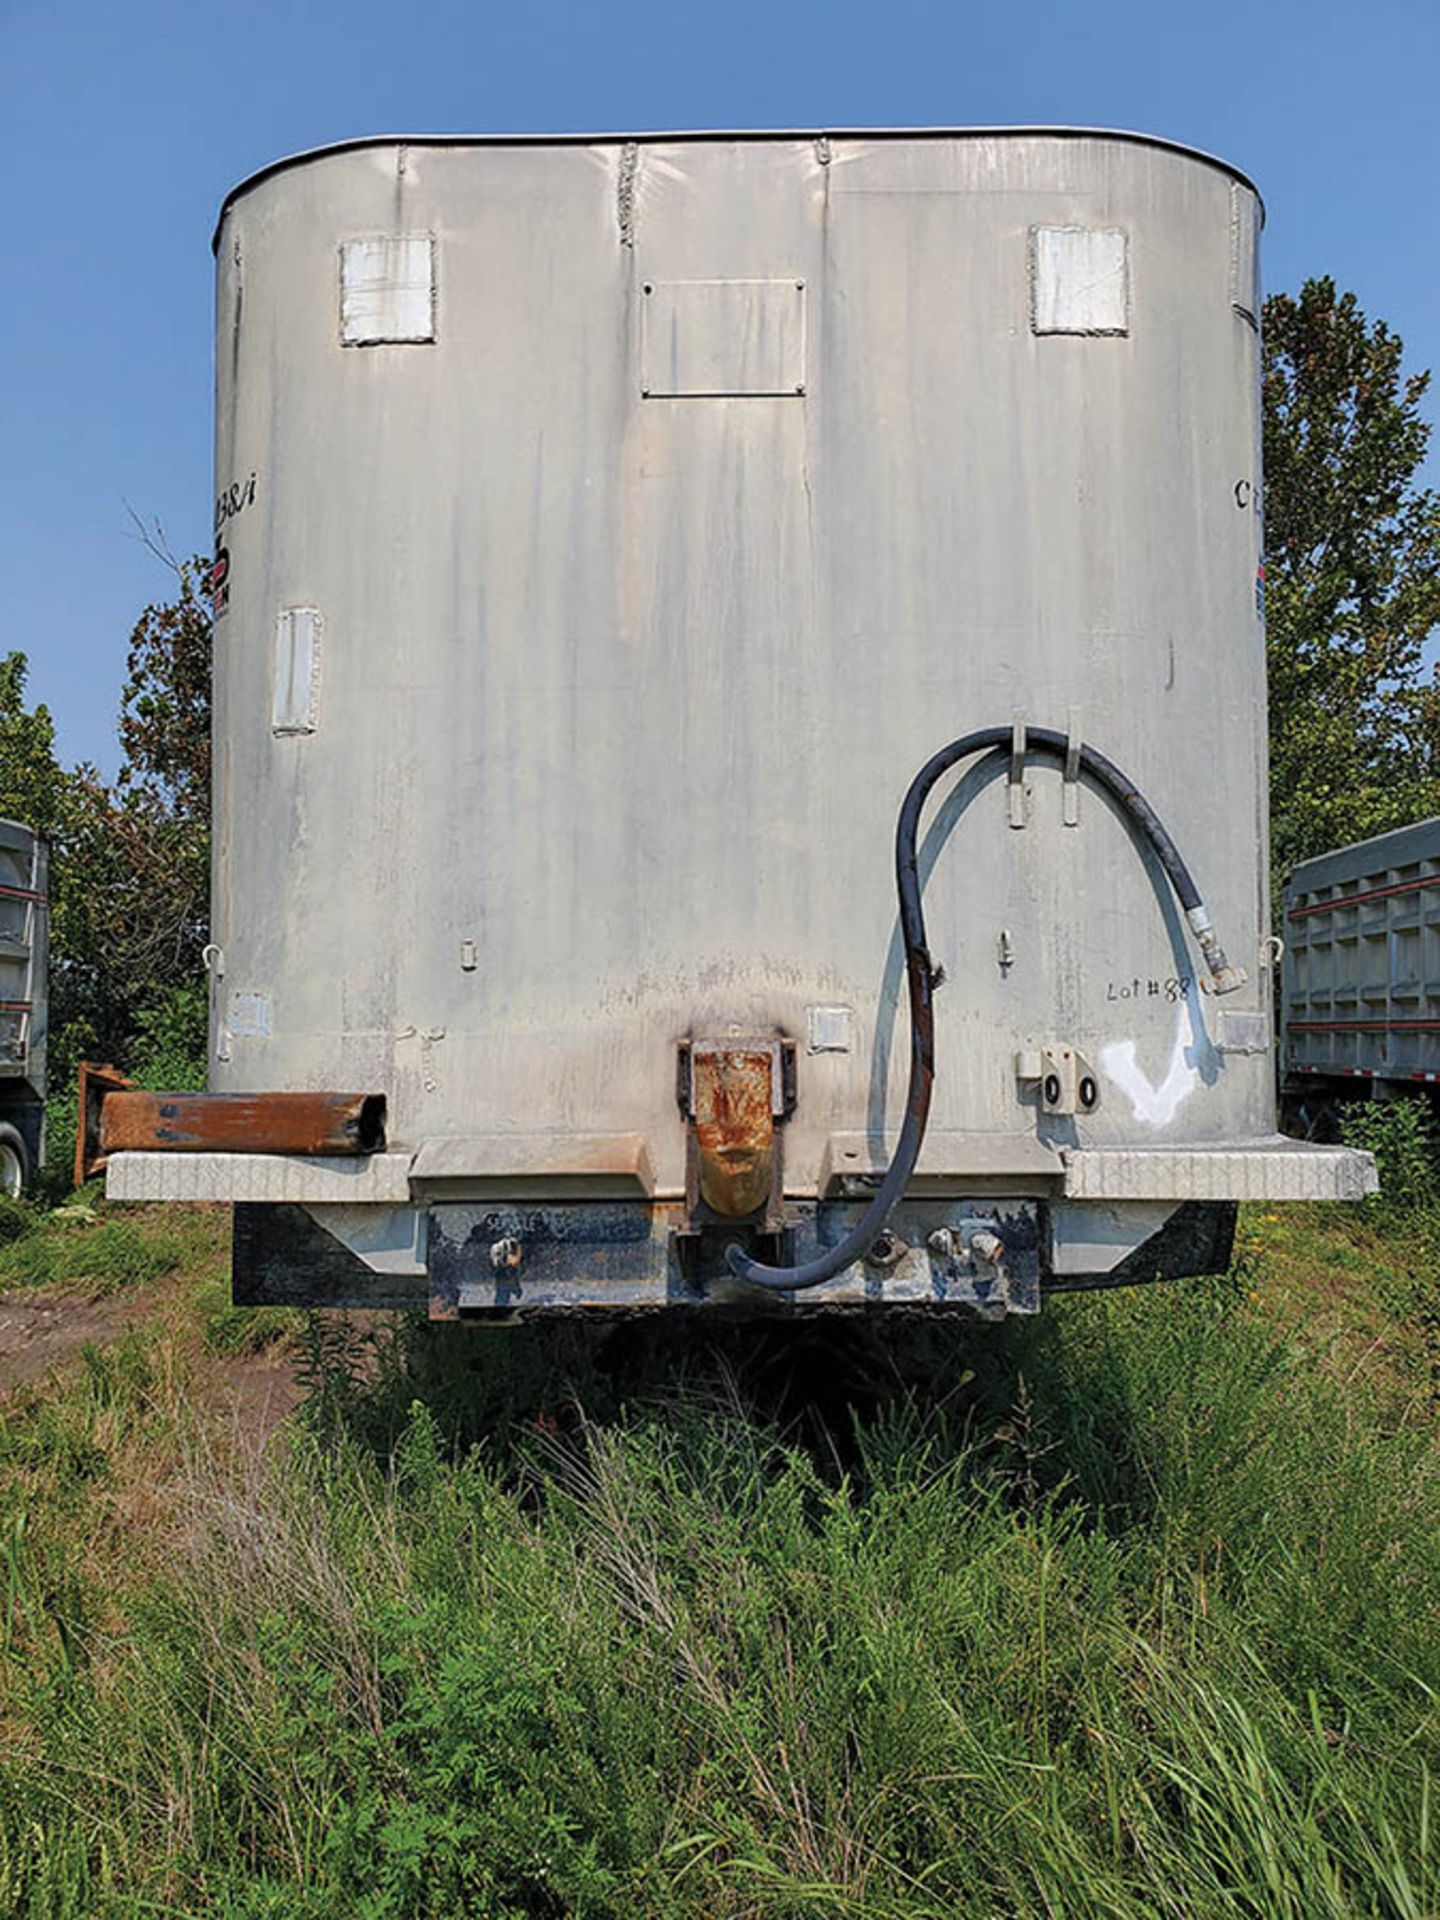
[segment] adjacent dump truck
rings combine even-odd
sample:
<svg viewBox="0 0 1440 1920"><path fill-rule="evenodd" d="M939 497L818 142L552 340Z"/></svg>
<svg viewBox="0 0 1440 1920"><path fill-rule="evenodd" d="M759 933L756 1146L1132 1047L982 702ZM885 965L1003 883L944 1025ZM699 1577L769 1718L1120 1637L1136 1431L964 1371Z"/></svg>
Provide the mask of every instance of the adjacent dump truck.
<svg viewBox="0 0 1440 1920"><path fill-rule="evenodd" d="M1285 890L1281 1049L1282 1091L1287 1113L1303 1131L1329 1131L1338 1103L1368 1096L1386 1099L1440 1087L1440 816L1319 855L1295 868Z"/></svg>
<svg viewBox="0 0 1440 1920"><path fill-rule="evenodd" d="M42 1163L46 1093L48 889L46 842L34 829L16 822L0 819L0 1194L19 1198Z"/></svg>
<svg viewBox="0 0 1440 1920"><path fill-rule="evenodd" d="M427 1307L437 1317L665 1307L914 1307L1033 1313L1044 1291L1209 1272L1227 1261L1237 1201L1357 1197L1374 1179L1368 1157L1278 1136L1269 959L1256 188L1233 167L1163 140L1080 130L941 131L362 140L277 163L232 192L218 223L212 1092L179 1100L92 1081L86 1151L118 1197L234 1202L236 1300Z"/></svg>

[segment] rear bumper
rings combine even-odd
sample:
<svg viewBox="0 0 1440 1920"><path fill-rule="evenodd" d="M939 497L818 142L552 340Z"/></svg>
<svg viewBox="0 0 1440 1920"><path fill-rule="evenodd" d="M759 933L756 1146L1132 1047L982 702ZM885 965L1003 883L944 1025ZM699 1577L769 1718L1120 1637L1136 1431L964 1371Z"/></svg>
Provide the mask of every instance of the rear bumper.
<svg viewBox="0 0 1440 1920"><path fill-rule="evenodd" d="M880 1310L996 1319L1039 1312L1044 1292L1139 1283L1224 1270L1230 1259L1236 1207L1221 1202L1124 1209L1096 1207L1088 1243L1072 1237L1065 1271L1053 1267L1057 1206L1014 1199L958 1203L906 1201L893 1214L883 1257L859 1260L822 1286L795 1296L757 1291L736 1280L723 1263L721 1245L687 1247L677 1208L598 1201L518 1208L440 1203L428 1209L241 1203L235 1209L234 1299L241 1306L361 1307L428 1312L433 1319L507 1321L562 1315L588 1317L677 1309L746 1316ZM855 1224L860 1205L824 1202L795 1207L780 1256L792 1262L836 1242ZM1110 1267L1097 1271L1080 1257L1087 1250Z"/></svg>
<svg viewBox="0 0 1440 1920"><path fill-rule="evenodd" d="M1193 1146L1062 1149L1018 1168L985 1167L984 1186L1070 1201L1127 1202L1358 1201L1378 1188L1373 1156L1352 1149L1301 1142L1275 1135L1238 1143ZM400 1205L423 1204L432 1196L423 1171L424 1148L417 1154L405 1149L354 1157L205 1152L117 1152L108 1160L107 1197L118 1200ZM504 1193L477 1182L474 1195L518 1202L612 1197L613 1191L591 1193L515 1180ZM942 1175L928 1176L922 1159L915 1190L939 1195ZM945 1185L960 1195L979 1184L959 1175ZM850 1197L831 1186L830 1198ZM446 1198L472 1197L455 1191Z"/></svg>
<svg viewBox="0 0 1440 1920"><path fill-rule="evenodd" d="M1270 1137L1237 1145L1049 1151L1008 1172L992 1161L964 1176L925 1163L878 1250L804 1296L758 1294L729 1275L720 1238L689 1234L682 1198L652 1193L634 1172L619 1193L606 1156L596 1192L572 1165L538 1181L516 1170L467 1175L450 1163L432 1180L435 1158L394 1149L360 1157L204 1152L116 1152L109 1161L106 1190L114 1200L235 1203L234 1291L237 1304L401 1308L445 1319L696 1308L729 1312L844 1310L968 1311L988 1318L1037 1312L1044 1291L1125 1284L1223 1271L1228 1263L1237 1201L1357 1200L1376 1189L1374 1162L1367 1154ZM847 1165L825 1192L784 1201L784 1231L767 1255L788 1265L838 1241L861 1215L876 1175L847 1148ZM975 1248L996 1243L1003 1253L986 1259Z"/></svg>

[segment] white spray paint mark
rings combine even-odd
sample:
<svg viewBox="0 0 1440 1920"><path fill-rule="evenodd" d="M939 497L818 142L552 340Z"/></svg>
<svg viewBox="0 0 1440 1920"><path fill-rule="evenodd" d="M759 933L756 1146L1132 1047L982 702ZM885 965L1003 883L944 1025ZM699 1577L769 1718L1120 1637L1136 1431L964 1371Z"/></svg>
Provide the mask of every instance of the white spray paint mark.
<svg viewBox="0 0 1440 1920"><path fill-rule="evenodd" d="M1143 1124L1165 1127L1199 1083L1200 1075L1186 1062L1185 1021L1183 1013L1177 1023L1175 1038L1168 1069L1158 1086L1152 1083L1138 1061L1135 1042L1131 1040L1113 1042L1100 1049L1100 1064L1106 1076L1129 1100L1136 1118Z"/></svg>

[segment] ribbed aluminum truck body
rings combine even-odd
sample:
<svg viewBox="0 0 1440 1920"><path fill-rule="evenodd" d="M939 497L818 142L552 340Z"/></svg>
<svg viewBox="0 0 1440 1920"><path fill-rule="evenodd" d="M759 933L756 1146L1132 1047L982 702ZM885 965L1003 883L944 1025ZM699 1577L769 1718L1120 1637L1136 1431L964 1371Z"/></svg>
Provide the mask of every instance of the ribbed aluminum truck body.
<svg viewBox="0 0 1440 1920"><path fill-rule="evenodd" d="M41 1164L44 1142L48 1016L47 971L48 939L48 861L45 841L31 827L0 819L0 1192L17 1197Z"/></svg>
<svg viewBox="0 0 1440 1920"><path fill-rule="evenodd" d="M1286 1100L1300 1115L1315 1119L1338 1097L1390 1096L1440 1085L1440 816L1319 855L1295 868L1285 890L1283 931L1281 1065Z"/></svg>
<svg viewBox="0 0 1440 1920"><path fill-rule="evenodd" d="M1370 1163L1276 1136L1269 982L1256 191L1229 166L1157 140L1063 130L360 141L272 167L233 192L218 224L214 918L211 1086L219 1094L384 1095L388 1143L367 1155L121 1151L110 1160L113 1194L236 1200L237 1297L427 1304L434 1314L765 1302L727 1263L736 1244L784 1265L843 1243L887 1170L906 1111L915 966L895 917L895 816L914 770L955 735L998 725L1006 741L938 786L919 846L935 992L933 1099L918 1165L883 1237L802 1301L1033 1311L1043 1288L1209 1270L1225 1261L1235 1201L1358 1194ZM1082 769L1090 746L1117 761L1170 830L1235 964L1221 999L1151 842Z"/></svg>

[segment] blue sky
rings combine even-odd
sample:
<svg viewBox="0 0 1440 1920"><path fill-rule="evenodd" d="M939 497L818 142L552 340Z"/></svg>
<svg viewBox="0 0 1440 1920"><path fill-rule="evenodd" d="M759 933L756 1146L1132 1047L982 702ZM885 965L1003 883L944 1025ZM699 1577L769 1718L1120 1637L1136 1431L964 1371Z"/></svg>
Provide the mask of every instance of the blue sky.
<svg viewBox="0 0 1440 1920"><path fill-rule="evenodd" d="M1150 131L1214 151L1251 173L1267 199L1265 279L1272 290L1327 271L1403 334L1411 366L1440 366L1440 0L1288 0L1224 7L1113 0L1002 5L729 0L723 5L422 0L401 8L374 0L230 1L0 0L0 177L5 195L0 310L1 647L30 654L32 694L51 705L65 756L114 765L113 720L130 626L145 601L167 596L170 577L136 540L127 502L185 552L207 544L211 490L211 227L223 193L243 175L286 152L365 133L971 124L1090 124Z"/></svg>

